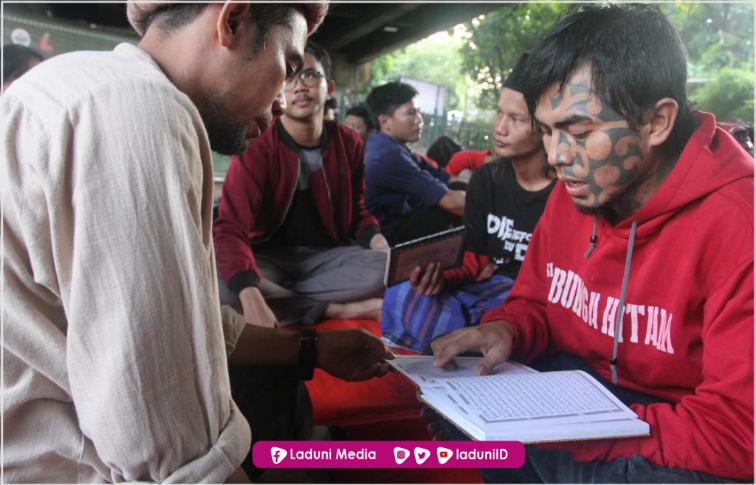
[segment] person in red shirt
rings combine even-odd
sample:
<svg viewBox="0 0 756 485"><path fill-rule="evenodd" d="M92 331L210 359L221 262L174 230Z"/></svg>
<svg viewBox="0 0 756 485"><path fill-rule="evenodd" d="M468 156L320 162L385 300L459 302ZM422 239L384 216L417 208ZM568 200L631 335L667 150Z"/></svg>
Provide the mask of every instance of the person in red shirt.
<svg viewBox="0 0 756 485"><path fill-rule="evenodd" d="M445 168L450 175L469 179L478 168L485 163L495 160L497 156L486 148L485 150L466 150L460 151L454 154Z"/></svg>
<svg viewBox="0 0 756 485"><path fill-rule="evenodd" d="M656 6L640 4L580 5L546 32L533 49L526 71L530 82L524 95L541 130L549 161L560 181L549 199L512 292L503 305L485 315L482 326L456 331L431 343L437 366L445 366L459 353L474 349L484 354L477 371L483 375L510 357L543 369L582 368L604 381L609 389L651 427L650 437L527 446L525 467L515 470L481 470L486 481L545 482L714 482L753 479L754 473L754 304L754 179L754 160L728 133L717 127L713 114L694 112L686 96L686 60L679 34Z"/></svg>
<svg viewBox="0 0 756 485"><path fill-rule="evenodd" d="M426 152L426 156L434 161L438 167L445 168L454 154L462 150L462 147L458 144L450 137L445 135L441 135L429 146Z"/></svg>

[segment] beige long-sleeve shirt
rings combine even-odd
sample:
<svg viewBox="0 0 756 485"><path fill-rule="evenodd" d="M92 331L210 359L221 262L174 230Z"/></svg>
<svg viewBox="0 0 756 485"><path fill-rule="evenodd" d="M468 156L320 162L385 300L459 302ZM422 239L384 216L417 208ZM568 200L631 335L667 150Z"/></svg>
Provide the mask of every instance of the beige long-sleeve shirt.
<svg viewBox="0 0 756 485"><path fill-rule="evenodd" d="M218 301L211 227L212 209L212 165L208 139L198 112L187 96L178 91L146 53L125 43L109 53L81 52L53 58L28 73L1 96L4 296L3 387L4 479L9 482L92 482L115 481L221 482L239 465L250 447L250 428L230 397L226 352L232 350L245 322L238 318L222 319Z"/></svg>

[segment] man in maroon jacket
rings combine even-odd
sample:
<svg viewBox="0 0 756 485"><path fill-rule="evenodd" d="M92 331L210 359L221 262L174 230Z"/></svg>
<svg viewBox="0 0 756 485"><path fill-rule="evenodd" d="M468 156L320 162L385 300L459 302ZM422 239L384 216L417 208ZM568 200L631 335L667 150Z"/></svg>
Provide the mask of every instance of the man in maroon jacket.
<svg viewBox="0 0 756 485"><path fill-rule="evenodd" d="M388 244L380 232L378 221L364 208L364 177L363 144L355 132L323 118L324 103L332 94L335 84L330 78L330 58L323 48L311 41L307 44L302 72L287 82L285 90L287 109L266 134L252 142L246 153L232 159L223 188L218 217L214 226L214 240L221 281L220 290L222 303L240 306L246 321L256 325L273 326L297 323L313 324L321 318L379 318L382 300L378 297L382 291Z"/></svg>

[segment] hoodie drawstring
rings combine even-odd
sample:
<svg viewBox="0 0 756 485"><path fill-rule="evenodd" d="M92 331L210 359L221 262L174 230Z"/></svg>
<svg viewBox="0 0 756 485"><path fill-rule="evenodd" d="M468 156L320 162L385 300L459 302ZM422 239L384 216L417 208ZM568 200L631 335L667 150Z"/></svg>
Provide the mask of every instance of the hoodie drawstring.
<svg viewBox="0 0 756 485"><path fill-rule="evenodd" d="M590 245L584 254L584 258L588 258L591 253L596 246L597 242L597 237L596 232L597 228L598 216L596 213L593 220L593 229L592 234L590 240Z"/></svg>
<svg viewBox="0 0 756 485"><path fill-rule="evenodd" d="M610 365L613 385L617 385L618 381L617 379L618 345L624 311L626 292L629 279L630 269L635 236L637 227L637 221L633 221L631 228L628 245L624 274L622 284L618 309L616 314L614 332L614 336L613 353L610 359Z"/></svg>

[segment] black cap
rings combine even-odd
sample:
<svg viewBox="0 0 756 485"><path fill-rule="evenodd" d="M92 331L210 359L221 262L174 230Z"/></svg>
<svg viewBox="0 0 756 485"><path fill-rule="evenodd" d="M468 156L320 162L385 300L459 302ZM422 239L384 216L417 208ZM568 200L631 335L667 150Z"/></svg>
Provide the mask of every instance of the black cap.
<svg viewBox="0 0 756 485"><path fill-rule="evenodd" d="M525 66L529 57L529 53L523 53L518 60L512 71L504 83L504 87L517 91L522 93L525 86L525 81L524 76L525 70Z"/></svg>

